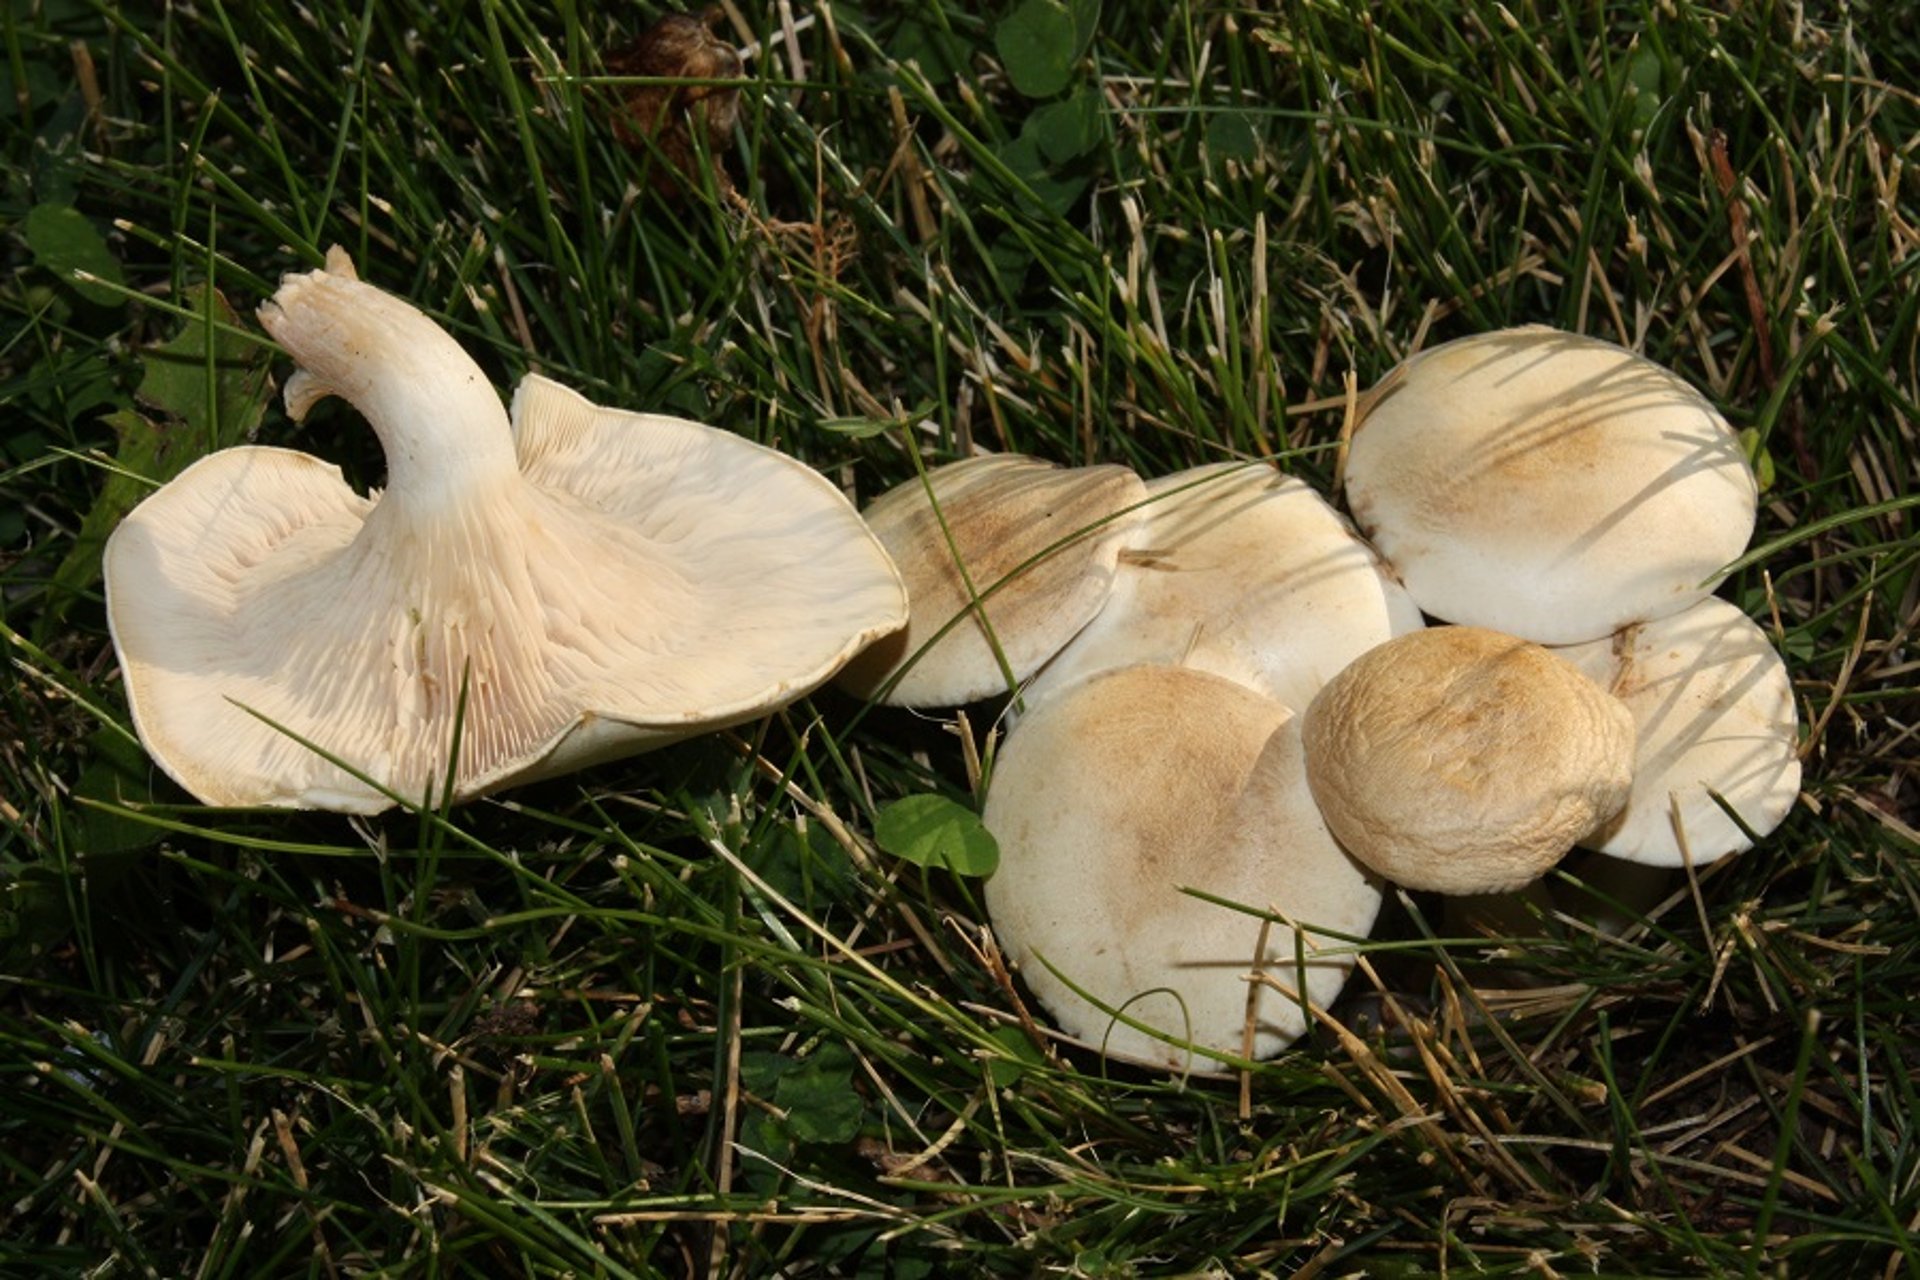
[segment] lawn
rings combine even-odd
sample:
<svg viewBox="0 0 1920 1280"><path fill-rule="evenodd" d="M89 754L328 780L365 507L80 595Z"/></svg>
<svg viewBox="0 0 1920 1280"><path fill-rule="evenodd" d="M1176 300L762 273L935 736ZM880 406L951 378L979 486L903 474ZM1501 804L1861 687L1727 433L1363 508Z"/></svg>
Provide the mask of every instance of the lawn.
<svg viewBox="0 0 1920 1280"><path fill-rule="evenodd" d="M643 64L630 51L655 6L202 3L128 6L37 0L0 17L0 218L8 267L0 307L0 1273L23 1276L1237 1275L1920 1276L1920 662L1920 512L1920 34L1902 5L1306 1L1290 4L724 5L718 30L747 52L738 78ZM1129 466L1151 478L1200 463L1263 457L1329 493L1348 397L1424 346L1507 325L1542 322L1620 342L1682 373L1738 427L1763 485L1759 533L1721 593L1760 622L1788 660L1803 733L1804 791L1785 825L1753 851L1669 881L1604 929L1571 861L1532 904L1477 928L1430 894L1396 892L1332 1016L1279 1058L1182 1080L1049 1040L989 934L980 879L876 845L876 820L906 796L977 809L994 761L996 703L927 716L868 706L830 688L737 729L456 807L406 806L376 817L200 808L150 763L133 735L100 595L100 546L125 509L197 456L244 439L312 451L377 488L383 459L367 424L337 400L293 423L276 394L292 370L254 318L282 274L317 267L331 244L454 332L502 389L537 371L613 406L692 416L803 459L862 502L931 465L987 450ZM655 145L630 122L666 93L738 94L732 128L686 132L676 96Z"/></svg>

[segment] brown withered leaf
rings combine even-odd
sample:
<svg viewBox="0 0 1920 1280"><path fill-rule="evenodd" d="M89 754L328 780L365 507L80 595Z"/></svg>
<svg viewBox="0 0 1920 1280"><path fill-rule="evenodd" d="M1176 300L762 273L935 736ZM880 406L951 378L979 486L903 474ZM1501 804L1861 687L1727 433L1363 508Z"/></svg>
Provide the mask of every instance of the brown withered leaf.
<svg viewBox="0 0 1920 1280"><path fill-rule="evenodd" d="M732 188L719 155L739 116L739 87L715 84L679 83L623 86L612 118L617 139L646 159L650 185L663 196L680 196L704 184L704 168L710 168L716 187L723 192ZM713 30L723 14L716 6L699 15L669 14L639 34L631 44L606 56L605 69L612 75L703 81L737 79L743 71L739 53Z"/></svg>

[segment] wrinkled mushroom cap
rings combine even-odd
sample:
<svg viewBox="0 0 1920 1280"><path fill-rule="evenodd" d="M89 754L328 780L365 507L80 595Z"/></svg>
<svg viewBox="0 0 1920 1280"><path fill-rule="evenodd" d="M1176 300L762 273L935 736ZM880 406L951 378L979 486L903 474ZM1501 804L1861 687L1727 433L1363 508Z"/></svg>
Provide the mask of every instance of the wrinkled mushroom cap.
<svg viewBox="0 0 1920 1280"><path fill-rule="evenodd" d="M1785 665L1763 631L1732 603L1713 597L1681 613L1627 629L1610 639L1556 651L1627 705L1636 726L1638 760L1631 795L1620 813L1581 840L1582 845L1619 858L1660 866L1703 865L1752 846L1752 836L1765 837L1785 819L1797 797L1801 775L1796 709ZM1737 824L1713 797L1717 794L1740 818Z"/></svg>
<svg viewBox="0 0 1920 1280"><path fill-rule="evenodd" d="M1633 764L1633 726L1625 707L1569 664L1538 645L1480 628L1438 627L1394 639L1362 656L1326 686L1305 713L1303 731L1311 788L1330 828L1348 852L1384 877L1405 887L1459 894L1494 893L1519 888L1545 872L1587 832L1619 811L1628 796Z"/></svg>
<svg viewBox="0 0 1920 1280"><path fill-rule="evenodd" d="M1745 549L1755 523L1758 488L1736 436L1712 405L1685 381L1651 361L1601 340L1530 326L1461 339L1412 357L1374 390L1352 437L1344 484L1350 511L1426 612L1451 622L1483 626L1551 645L1595 640L1631 623L1675 612L1706 597L1719 570Z"/></svg>
<svg viewBox="0 0 1920 1280"><path fill-rule="evenodd" d="M901 625L905 602L897 575L854 511L820 475L772 450L689 421L601 408L540 377L522 382L510 418L479 370L444 332L406 302L357 281L342 254L326 270L288 277L261 318L303 367L287 390L296 414L324 393L348 395L380 435L389 459L389 488L368 498L351 490L335 467L291 450L247 446L209 455L143 502L115 532L104 555L109 618L136 727L155 761L204 803L378 811L401 798L439 797L461 719L456 799L750 718L807 692L873 637Z"/></svg>
<svg viewBox="0 0 1920 1280"><path fill-rule="evenodd" d="M996 454L949 463L891 489L867 507L865 518L906 579L911 612L905 629L874 646L847 667L838 684L852 694L906 707L953 706L1009 691L1008 674L1015 682L1027 679L1097 613L1109 593L1120 548L1140 518L1131 509L1146 496L1141 480L1123 466L1061 468L1033 458Z"/></svg>
<svg viewBox="0 0 1920 1280"><path fill-rule="evenodd" d="M1419 609L1345 520L1308 486L1266 464L1223 463L1196 468L1147 481L1145 518L1122 552L1111 593L1100 612L1027 687L1022 698L1028 709L1053 692L1101 670L1139 663L1180 665L1232 678L1291 707L1304 707L1327 681L1360 654L1389 638L1424 626Z"/></svg>
<svg viewBox="0 0 1920 1280"><path fill-rule="evenodd" d="M1352 965L1340 942L1314 929L1360 937L1369 932L1380 904L1380 889L1331 839L1307 790L1297 731L1289 709L1243 686L1210 674L1173 667L1137 666L1096 674L1038 705L1008 737L996 763L984 819L1000 845L1000 865L984 890L995 933L1034 993L1067 1034L1120 1059L1177 1070L1207 1067L1184 1048L1118 1021L1107 1008L1199 1047L1235 1057L1245 1052L1250 973L1262 968L1272 980L1256 990L1252 1053L1269 1057L1301 1034L1308 1021L1299 999L1323 1006L1335 998ZM1305 966L1295 965L1296 937L1285 925L1273 925L1260 954L1261 919L1181 892L1188 887L1260 910L1275 908L1304 928Z"/></svg>

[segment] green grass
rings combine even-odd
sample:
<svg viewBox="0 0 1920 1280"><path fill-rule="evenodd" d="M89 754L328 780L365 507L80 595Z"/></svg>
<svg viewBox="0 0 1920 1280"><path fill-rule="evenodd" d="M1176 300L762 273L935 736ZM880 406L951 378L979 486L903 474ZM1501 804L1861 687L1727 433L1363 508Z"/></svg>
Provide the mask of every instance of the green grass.
<svg viewBox="0 0 1920 1280"><path fill-rule="evenodd" d="M1057 93L1029 101L1004 72L992 16L958 5L833 7L787 41L771 9L741 9L763 43L721 161L734 187L664 199L654 158L615 141L600 60L654 12L521 3L102 6L44 0L1 17L0 595L8 671L0 690L0 1270L19 1276L1009 1274L1896 1276L1920 1274L1920 873L1915 771L1920 253L1920 40L1899 6L1302 2L1275 16L1215 6L1111 4ZM251 308L333 243L451 327L504 385L535 368L613 404L689 414L794 453L864 496L977 446L1165 473L1197 462L1262 455L1326 487L1348 372L1364 387L1415 346L1503 324L1542 320L1634 344L1699 384L1749 436L1770 480L1756 548L1726 593L1777 630L1809 734L1804 802L1762 849L1713 868L1618 938L1555 919L1525 943L1459 936L1430 897L1398 897L1330 1029L1232 1082L1174 1081L1034 1044L986 939L978 883L900 863L871 846L875 808L909 793L974 798L952 733L825 692L755 726L453 810L364 820L196 809L132 745L86 525L111 478L247 433L262 360ZM372 435L339 405L295 427L274 403L257 438L313 450L378 484ZM237 312L212 347L208 284Z"/></svg>

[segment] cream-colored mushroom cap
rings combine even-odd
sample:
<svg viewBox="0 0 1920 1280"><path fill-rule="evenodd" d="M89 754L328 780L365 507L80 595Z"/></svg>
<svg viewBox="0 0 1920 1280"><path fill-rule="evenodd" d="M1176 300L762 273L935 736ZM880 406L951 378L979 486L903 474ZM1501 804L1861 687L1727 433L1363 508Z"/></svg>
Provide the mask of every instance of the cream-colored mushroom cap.
<svg viewBox="0 0 1920 1280"><path fill-rule="evenodd" d="M1482 628L1438 627L1396 638L1360 657L1326 686L1305 712L1303 730L1310 785L1330 829L1350 853L1387 879L1410 888L1461 894L1497 893L1521 887L1545 872L1585 834L1621 810L1631 784L1634 743L1632 719L1625 706L1565 661L1538 645Z"/></svg>
<svg viewBox="0 0 1920 1280"><path fill-rule="evenodd" d="M1368 648L1425 625L1418 607L1342 517L1307 485L1265 464L1222 463L1195 468L1147 481L1145 519L1122 552L1111 593L1100 612L1025 689L1022 700L1028 709L1053 692L1100 670L1143 662L1186 666L1235 679L1291 707L1304 707L1330 678Z"/></svg>
<svg viewBox="0 0 1920 1280"><path fill-rule="evenodd" d="M1068 1035L1121 1059L1177 1070L1210 1070L1186 1045L1236 1057L1247 1052L1248 1000L1253 994L1252 1055L1271 1056L1300 1035L1308 1023L1301 999L1323 1006L1335 998L1352 965L1338 936L1366 936L1379 909L1380 889L1331 838L1307 790L1295 719L1283 705L1225 678L1175 667L1137 666L1096 674L1038 705L1008 737L995 765L984 821L1000 843L1000 864L984 891L995 934L1035 995ZM1296 936L1288 926L1273 926L1261 953L1261 919L1182 891L1204 892L1258 910L1274 908L1301 926L1305 965L1296 965ZM1106 1010L1158 1030L1159 1036L1130 1026Z"/></svg>
<svg viewBox="0 0 1920 1280"><path fill-rule="evenodd" d="M323 395L342 395L363 414L386 448L388 487L369 497L354 492L335 467L286 448L242 447L209 455L143 502L115 532L104 555L109 618L135 724L153 759L203 802L378 812L400 797L439 799L461 724L451 791L457 799L754 717L819 685L866 642L901 625L906 607L898 575L850 505L818 474L775 451L690 421L600 408L546 379L526 378L509 413L479 368L451 337L411 305L356 279L350 259L336 249L323 270L287 277L259 316L300 365L285 394L296 418Z"/></svg>
<svg viewBox="0 0 1920 1280"><path fill-rule="evenodd" d="M1674 612L1706 597L1716 574L1746 548L1757 516L1757 485L1734 432L1703 396L1671 371L1611 343L1538 326L1462 338L1417 355L1394 370L1370 396L1353 434L1345 474L1346 498L1356 520L1426 612L1451 622L1484 626L1549 645L1601 639L1625 625Z"/></svg>
<svg viewBox="0 0 1920 1280"><path fill-rule="evenodd" d="M911 611L907 627L851 662L838 682L848 692L902 706L953 706L1009 691L1009 680L1026 680L1096 614L1108 596L1121 546L1140 519L1131 509L1145 498L1144 485L1134 473L1120 466L1064 468L1023 456L994 454L947 464L889 490L869 506L864 515L907 581Z"/></svg>
<svg viewBox="0 0 1920 1280"><path fill-rule="evenodd" d="M1799 792L1798 715L1785 665L1763 631L1735 605L1714 597L1678 614L1629 628L1610 639L1556 651L1624 702L1636 725L1638 758L1631 796L1621 813L1581 839L1580 844L1619 858L1661 866L1703 865L1752 846L1752 836L1765 837L1786 818ZM1737 824L1713 797L1717 794L1741 819Z"/></svg>

